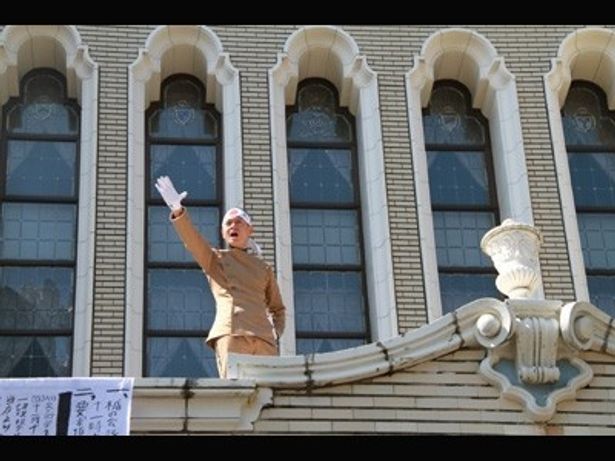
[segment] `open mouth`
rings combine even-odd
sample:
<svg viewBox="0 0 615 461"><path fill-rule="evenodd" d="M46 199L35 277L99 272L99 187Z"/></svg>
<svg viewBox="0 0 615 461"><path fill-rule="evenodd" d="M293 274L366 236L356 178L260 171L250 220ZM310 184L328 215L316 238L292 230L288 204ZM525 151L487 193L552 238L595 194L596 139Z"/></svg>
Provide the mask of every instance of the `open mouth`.
<svg viewBox="0 0 615 461"><path fill-rule="evenodd" d="M229 237L238 237L238 232L234 231L231 231L229 235L231 236Z"/></svg>

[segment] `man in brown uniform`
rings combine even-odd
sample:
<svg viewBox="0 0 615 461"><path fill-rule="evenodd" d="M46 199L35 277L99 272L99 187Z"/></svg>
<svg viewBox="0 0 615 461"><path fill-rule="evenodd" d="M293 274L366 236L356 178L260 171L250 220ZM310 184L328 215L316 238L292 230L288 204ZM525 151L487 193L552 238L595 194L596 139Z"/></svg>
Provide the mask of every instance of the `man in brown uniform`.
<svg viewBox="0 0 615 461"><path fill-rule="evenodd" d="M221 379L226 377L228 352L261 355L278 355L277 340L282 333L285 325L285 309L273 271L260 256L260 248L251 238L253 229L250 217L246 212L238 208L232 208L224 216L221 227L222 236L230 248L223 250L212 248L210 244L197 230L192 223L188 211L180 204L188 192L178 194L169 178L164 176L157 179L156 187L165 202L172 209L170 219L184 244L205 273L216 303L216 313L214 322L206 340L207 344L215 350L218 369Z"/></svg>

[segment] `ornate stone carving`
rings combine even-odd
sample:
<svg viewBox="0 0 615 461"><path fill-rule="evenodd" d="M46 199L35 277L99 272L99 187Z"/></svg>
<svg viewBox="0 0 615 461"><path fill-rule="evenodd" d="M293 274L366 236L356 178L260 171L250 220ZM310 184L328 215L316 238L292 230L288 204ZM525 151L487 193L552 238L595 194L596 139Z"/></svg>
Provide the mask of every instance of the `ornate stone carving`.
<svg viewBox="0 0 615 461"><path fill-rule="evenodd" d="M479 344L488 349L496 348L506 342L514 333L515 326L512 312L506 303L489 298L484 298L465 305L480 307L483 312L475 321L474 338ZM458 312L459 321L462 321L461 311L462 307Z"/></svg>
<svg viewBox="0 0 615 461"><path fill-rule="evenodd" d="M589 349L596 346L596 338L605 337L601 330L604 325L610 324L606 316L589 303L577 302L562 306L562 301L529 299L534 291L540 287L538 252L542 239L540 232L532 226L508 220L486 233L481 242L481 247L492 259L499 275L495 282L499 290L511 298L504 303L513 321L508 340L489 346L489 339L499 334L501 320L490 312L484 312L476 322L475 334L480 344L489 349L488 355L481 364L481 372L489 381L498 386L504 396L521 402L535 421L548 421L555 413L557 403L563 400L573 398L578 390L589 383L592 377L592 370L578 355L576 351ZM597 316L605 316L600 323L596 321Z"/></svg>
<svg viewBox="0 0 615 461"><path fill-rule="evenodd" d="M499 274L496 280L496 285L499 290L510 297L509 304L515 314L516 332L516 355L515 359L517 371L520 381L527 384L542 384L558 382L560 374L556 364L559 332L559 324L557 316L557 307L550 303L525 301L540 284L538 265L538 252L542 239L540 232L531 226L507 219L499 226L486 233L481 242L481 247L492 259Z"/></svg>
<svg viewBox="0 0 615 461"><path fill-rule="evenodd" d="M589 303L580 301L567 304L561 309L560 316L560 326L563 339L575 348L579 350L588 350L594 345L595 339L595 334L598 326L595 319L596 308Z"/></svg>
<svg viewBox="0 0 615 461"><path fill-rule="evenodd" d="M484 377L499 388L503 396L521 403L534 421L547 421L555 414L557 404L564 400L574 398L578 390L588 384L592 378L592 368L581 359L575 351L588 349L591 345L595 346L596 338L605 334L596 327L595 315L598 310L587 303L571 303L562 307L561 301L520 299L509 299L504 303L513 320L513 327L507 340L490 347L486 358L482 361L480 369ZM476 322L476 332L488 336L494 332L499 322L497 317L490 312L485 312L479 316ZM479 341L485 348L485 341Z"/></svg>
<svg viewBox="0 0 615 461"><path fill-rule="evenodd" d="M501 326L500 322L494 315L490 314L482 314L477 321L477 328L481 335L487 338L491 338L497 335L500 330Z"/></svg>
<svg viewBox="0 0 615 461"><path fill-rule="evenodd" d="M559 331L558 310L560 303L554 305L548 301L508 300L515 314L516 328L516 365L519 378L523 383L532 384L544 384L557 382L560 376L560 372L556 364L558 347Z"/></svg>
<svg viewBox="0 0 615 461"><path fill-rule="evenodd" d="M507 219L499 226L486 233L481 242L481 249L490 256L499 274L496 280L497 289L511 298L528 298L539 286L541 282L538 270L538 251L542 242L542 236L536 228Z"/></svg>

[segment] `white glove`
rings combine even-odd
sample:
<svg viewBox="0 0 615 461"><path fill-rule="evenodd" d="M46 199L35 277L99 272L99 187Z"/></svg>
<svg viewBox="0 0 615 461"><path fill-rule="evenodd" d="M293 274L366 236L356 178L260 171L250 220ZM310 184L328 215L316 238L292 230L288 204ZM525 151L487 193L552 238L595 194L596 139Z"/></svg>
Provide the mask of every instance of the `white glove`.
<svg viewBox="0 0 615 461"><path fill-rule="evenodd" d="M169 207L173 211L178 211L182 209L181 201L189 194L185 191L180 194L177 192L173 184L168 176L162 176L157 179L155 186L165 202Z"/></svg>

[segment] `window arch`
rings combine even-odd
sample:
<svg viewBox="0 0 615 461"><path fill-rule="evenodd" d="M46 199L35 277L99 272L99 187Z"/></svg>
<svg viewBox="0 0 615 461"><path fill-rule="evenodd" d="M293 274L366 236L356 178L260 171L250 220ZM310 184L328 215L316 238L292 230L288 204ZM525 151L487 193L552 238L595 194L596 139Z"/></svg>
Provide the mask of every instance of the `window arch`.
<svg viewBox="0 0 615 461"><path fill-rule="evenodd" d="M586 81L593 82L606 92L606 98L609 109L615 109L615 86L611 84L615 79L615 47L611 46L615 35L615 31L600 27L583 27L572 32L561 41L556 57L552 58L552 67L544 77L547 111L560 196L561 215L564 225L564 234L567 244L566 253L567 261L570 265L573 290L567 297L590 302L583 252L579 230L565 138L561 111L573 81ZM567 287L568 283L562 283L560 272L558 276L558 285Z"/></svg>
<svg viewBox="0 0 615 461"><path fill-rule="evenodd" d="M189 377L217 376L213 351L202 340L213 320L215 305L211 292L203 280L203 273L181 242L169 222L169 210L154 187L155 179L162 175L169 176L179 190L190 191L184 203L190 207L192 220L214 246L220 246L219 225L223 200L221 141L221 116L212 104L205 104L205 88L199 80L185 73L169 76L162 84L160 102L153 103L146 112L146 179L145 183L146 215L144 348L144 376Z"/></svg>
<svg viewBox="0 0 615 461"><path fill-rule="evenodd" d="M346 108L355 117L357 164L360 181L362 224L365 242L363 249L367 303L369 314L370 336L374 342L395 336L398 330L390 231L386 190L382 134L380 116L377 75L370 67L352 37L341 28L332 26L303 26L289 36L282 52L278 53L277 63L269 71L269 85L274 204L274 214L277 276L281 292L287 308L287 325L280 341L281 355L296 354L294 290L290 213L286 115L286 107L296 105L298 83L309 78L321 78L334 85L339 92L339 106Z"/></svg>
<svg viewBox="0 0 615 461"><path fill-rule="evenodd" d="M296 106L287 106L287 137L295 318L297 353L327 352L364 344L370 341L364 265L360 196L354 118L349 111L340 108L337 90L327 80L314 78L301 81L298 89Z"/></svg>
<svg viewBox="0 0 615 461"><path fill-rule="evenodd" d="M438 270L442 311L447 313L474 299L489 296L499 298L495 285L496 273L488 257L481 252L480 243L482 236L499 222L499 214L491 152L488 121L478 110L472 109L470 91L462 84L452 80L435 81L428 107L423 110L424 133Z"/></svg>
<svg viewBox="0 0 615 461"><path fill-rule="evenodd" d="M72 356L74 324L79 180L80 124L80 108L76 101L67 97L66 77L54 69L38 68L25 74L20 83L20 95L9 99L3 107L2 145L0 188L2 243L0 250L0 377L70 376L72 371Z"/></svg>
<svg viewBox="0 0 615 461"><path fill-rule="evenodd" d="M608 111L605 92L594 83L576 80L572 82L565 103L562 108L562 121L581 246L587 279L590 301L611 315L615 315L615 111Z"/></svg>
<svg viewBox="0 0 615 461"><path fill-rule="evenodd" d="M462 83L471 95L471 104L465 107L478 109L488 121L489 146L492 152L493 174L497 188L497 199L500 220L508 219L534 225L520 116L515 79L505 66L504 59L484 36L472 30L459 28L447 28L435 32L425 41L412 69L406 75L406 84L412 160L414 174L420 242L428 320L433 321L440 317L443 313L432 208L422 112L430 100L433 86L436 81L451 80ZM538 299L544 296L541 284L532 296Z"/></svg>
<svg viewBox="0 0 615 461"><path fill-rule="evenodd" d="M128 74L128 191L126 269L126 329L124 354L124 375L138 377L144 375L144 316L145 312L144 285L146 276L144 272L146 221L144 206L146 199L145 192L149 186L145 181L149 176L145 162L146 110L159 99L161 89L160 82L175 74L193 75L206 86L205 102L214 104L223 121L218 127L222 151L223 193L226 208L243 205L242 141L239 72L232 64L228 53L224 52L221 41L211 29L205 26L161 25L151 32L137 59L129 65Z"/></svg>

